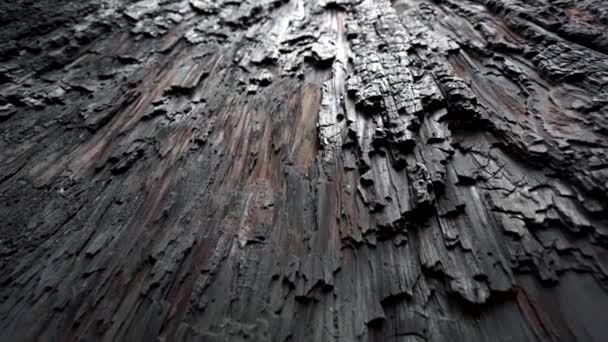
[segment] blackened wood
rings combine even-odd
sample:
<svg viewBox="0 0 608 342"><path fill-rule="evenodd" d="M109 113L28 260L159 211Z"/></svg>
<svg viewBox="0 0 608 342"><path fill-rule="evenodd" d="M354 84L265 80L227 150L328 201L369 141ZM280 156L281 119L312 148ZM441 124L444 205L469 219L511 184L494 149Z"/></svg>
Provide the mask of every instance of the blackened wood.
<svg viewBox="0 0 608 342"><path fill-rule="evenodd" d="M601 0L439 0L251 0L33 1L17 0L0 3L0 341L605 341L608 258L608 2Z"/></svg>

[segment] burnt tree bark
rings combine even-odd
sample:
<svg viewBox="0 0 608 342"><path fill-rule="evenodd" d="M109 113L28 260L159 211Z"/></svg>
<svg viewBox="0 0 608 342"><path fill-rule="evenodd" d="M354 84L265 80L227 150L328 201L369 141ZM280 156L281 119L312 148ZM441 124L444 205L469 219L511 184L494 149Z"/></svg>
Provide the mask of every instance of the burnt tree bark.
<svg viewBox="0 0 608 342"><path fill-rule="evenodd" d="M608 2L601 0L253 0L33 1L17 0L0 2L0 341L604 341L608 330L608 204Z"/></svg>

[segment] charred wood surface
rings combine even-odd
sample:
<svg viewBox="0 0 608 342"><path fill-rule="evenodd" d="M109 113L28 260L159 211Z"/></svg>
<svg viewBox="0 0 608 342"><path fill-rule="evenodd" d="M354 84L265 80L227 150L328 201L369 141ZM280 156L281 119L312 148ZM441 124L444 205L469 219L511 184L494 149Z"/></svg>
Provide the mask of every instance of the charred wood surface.
<svg viewBox="0 0 608 342"><path fill-rule="evenodd" d="M601 0L251 0L35 1L17 0L0 2L0 341L569 341L607 341L608 317L608 2Z"/></svg>

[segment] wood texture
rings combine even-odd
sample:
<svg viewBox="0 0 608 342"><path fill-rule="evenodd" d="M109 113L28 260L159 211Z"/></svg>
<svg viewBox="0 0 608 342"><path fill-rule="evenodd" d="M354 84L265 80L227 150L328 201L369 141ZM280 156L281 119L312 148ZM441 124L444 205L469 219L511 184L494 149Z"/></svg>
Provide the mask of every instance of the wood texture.
<svg viewBox="0 0 608 342"><path fill-rule="evenodd" d="M580 341L604 341L608 332L608 2L601 0L247 0L37 1L15 0L0 3L0 341Z"/></svg>

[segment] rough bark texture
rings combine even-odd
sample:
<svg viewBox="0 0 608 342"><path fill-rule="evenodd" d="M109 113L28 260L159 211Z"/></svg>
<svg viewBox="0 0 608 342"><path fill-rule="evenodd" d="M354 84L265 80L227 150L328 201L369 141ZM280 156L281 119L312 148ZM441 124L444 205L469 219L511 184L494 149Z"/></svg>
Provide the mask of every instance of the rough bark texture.
<svg viewBox="0 0 608 342"><path fill-rule="evenodd" d="M249 0L37 1L16 0L0 2L0 341L606 341L608 305L608 2L601 0Z"/></svg>

